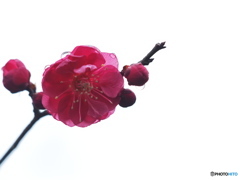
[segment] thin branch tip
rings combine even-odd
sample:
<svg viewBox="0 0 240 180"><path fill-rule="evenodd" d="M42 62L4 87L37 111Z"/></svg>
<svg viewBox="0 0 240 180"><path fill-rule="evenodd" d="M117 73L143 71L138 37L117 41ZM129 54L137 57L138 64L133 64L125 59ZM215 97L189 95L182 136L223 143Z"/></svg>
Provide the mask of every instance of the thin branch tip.
<svg viewBox="0 0 240 180"><path fill-rule="evenodd" d="M165 45L166 42L161 42L163 43L158 43L155 45L162 49L167 47Z"/></svg>
<svg viewBox="0 0 240 180"><path fill-rule="evenodd" d="M165 43L167 42L161 42L163 43L159 43L155 44L155 45L151 51L140 61L138 62L144 65L149 65L149 63L151 63L154 59L155 58L151 58L155 53L162 49L166 48Z"/></svg>

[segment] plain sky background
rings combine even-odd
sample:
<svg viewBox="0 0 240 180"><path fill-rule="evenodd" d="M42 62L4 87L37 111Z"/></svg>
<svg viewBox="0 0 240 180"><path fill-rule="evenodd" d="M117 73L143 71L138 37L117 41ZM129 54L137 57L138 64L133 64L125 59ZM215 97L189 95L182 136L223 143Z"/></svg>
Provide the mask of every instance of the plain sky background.
<svg viewBox="0 0 240 180"><path fill-rule="evenodd" d="M158 52L154 57L154 62L147 67L150 73L150 79L144 88L130 87L137 94L137 101L135 105L125 109L117 107L116 112L106 120L86 128L75 127L71 128L56 120L50 116L42 118L32 129L0 169L0 180L20 179L29 180L104 180L121 180L144 179L148 180L171 179L210 179L210 172L240 172L240 147L239 143L240 129L240 28L239 23L240 13L238 0L144 0L124 0L120 1L108 0L43 0L39 1L29 0L0 0L0 64L1 68L10 59L20 58L31 72L31 82L36 83L38 91L41 91L41 78L45 66L53 63L60 58L61 52L70 51L77 45L94 45L104 52L116 53L121 67L136 62L143 58L157 42L166 41L167 48ZM12 95L0 84L0 155L1 157L33 117L31 102L26 91ZM223 177L227 179L238 179L239 177Z"/></svg>

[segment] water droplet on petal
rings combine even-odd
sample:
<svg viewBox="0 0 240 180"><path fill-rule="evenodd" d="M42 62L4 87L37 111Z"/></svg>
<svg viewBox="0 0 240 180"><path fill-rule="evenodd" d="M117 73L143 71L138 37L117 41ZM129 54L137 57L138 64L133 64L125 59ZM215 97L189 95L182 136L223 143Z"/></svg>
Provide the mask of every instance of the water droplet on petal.
<svg viewBox="0 0 240 180"><path fill-rule="evenodd" d="M46 69L50 67L50 65L47 65L43 68Z"/></svg>
<svg viewBox="0 0 240 180"><path fill-rule="evenodd" d="M111 52L110 57L115 59L116 57L116 55L112 53Z"/></svg>
<svg viewBox="0 0 240 180"><path fill-rule="evenodd" d="M61 58L62 58L68 54L70 54L70 51L66 51L61 54Z"/></svg>

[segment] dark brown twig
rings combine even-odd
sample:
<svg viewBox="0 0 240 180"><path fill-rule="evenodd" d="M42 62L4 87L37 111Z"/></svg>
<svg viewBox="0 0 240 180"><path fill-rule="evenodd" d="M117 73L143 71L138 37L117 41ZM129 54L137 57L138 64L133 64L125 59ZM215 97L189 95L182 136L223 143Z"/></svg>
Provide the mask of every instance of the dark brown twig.
<svg viewBox="0 0 240 180"><path fill-rule="evenodd" d="M149 53L140 61L137 63L140 63L144 65L149 65L149 63L151 63L154 59L155 58L151 58L155 53L162 49L166 48L165 43L166 42L161 42L163 43L157 43Z"/></svg>
<svg viewBox="0 0 240 180"><path fill-rule="evenodd" d="M0 166L6 158L10 155L13 150L17 147L19 143L27 133L33 126L38 120L44 116L48 115L49 113L47 111L43 111L43 112L36 114L35 115L33 119L27 126L16 140L13 144L4 155L1 159L0 162Z"/></svg>
<svg viewBox="0 0 240 180"><path fill-rule="evenodd" d="M0 160L0 167L1 165L4 161L18 145L23 138L29 131L38 120L43 117L47 115L49 115L48 111L46 110L42 112L40 112L40 110L33 105L34 118L33 119L26 127L19 136L16 140L4 155ZM32 99L33 97L33 95L36 91L35 85L33 85L32 82L26 90L29 92L29 95Z"/></svg>

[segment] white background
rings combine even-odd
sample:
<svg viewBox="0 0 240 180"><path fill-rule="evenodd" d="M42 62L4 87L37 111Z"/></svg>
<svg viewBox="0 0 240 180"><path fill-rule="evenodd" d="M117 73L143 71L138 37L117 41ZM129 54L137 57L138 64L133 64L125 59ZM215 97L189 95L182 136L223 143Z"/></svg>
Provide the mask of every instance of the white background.
<svg viewBox="0 0 240 180"><path fill-rule="evenodd" d="M43 0L39 1L27 0L0 0L0 64L1 68L10 59L17 58L24 62L26 66L31 72L31 82L36 83L38 91L41 91L41 79L44 67L59 59L62 52L71 50L78 45L94 45L104 52L111 52L116 54L120 62L120 69L124 65L136 62L144 57L149 50L158 42L166 41L167 48L158 52L154 57L155 61L147 67L150 73L150 79L144 88L130 87L137 94L137 101L135 105L125 109L117 107L116 112L109 118L99 123L86 128L75 127L71 128L49 116L41 119L33 128L23 140L18 147L0 168L0 180L20 179L29 180L97 180L121 180L144 179L148 180L173 179L217 179L221 177L210 177L210 171L222 172L240 172L240 148L239 144L240 132L239 128L240 114L240 51L239 0L180 0L149 0L145 1L129 0L116 1L110 0ZM1 157L33 117L31 102L26 91L12 95L1 84L0 89L0 155ZM239 177L225 177L225 179L235 179Z"/></svg>

